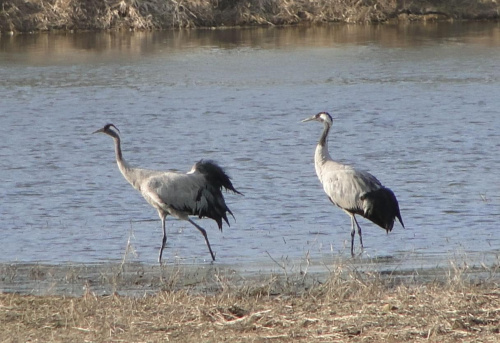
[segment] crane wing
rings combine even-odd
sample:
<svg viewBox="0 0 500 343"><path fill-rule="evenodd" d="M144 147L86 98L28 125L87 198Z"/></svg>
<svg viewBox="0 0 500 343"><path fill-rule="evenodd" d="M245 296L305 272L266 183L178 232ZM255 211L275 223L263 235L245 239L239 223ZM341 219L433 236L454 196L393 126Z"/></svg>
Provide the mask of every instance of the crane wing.
<svg viewBox="0 0 500 343"><path fill-rule="evenodd" d="M382 187L381 183L372 175L367 172L355 169L350 166L336 164L329 167L327 163L320 178L325 192L328 196L332 203L341 208L354 213L363 214L363 202L361 198L364 194L378 189Z"/></svg>
<svg viewBox="0 0 500 343"><path fill-rule="evenodd" d="M220 229L222 229L222 218L229 225L225 211L231 213L227 207L220 189L209 184L203 174L196 172L187 174L168 172L148 178L141 186L141 192L145 199L153 206L181 219L186 219L190 215L195 215L199 217L208 217L213 219L217 222Z"/></svg>
<svg viewBox="0 0 500 343"><path fill-rule="evenodd" d="M170 213L172 209L178 211L191 213L196 206L196 197L199 190L202 186L202 180L185 174L171 172L167 172L148 177L141 185L140 190L142 194L150 204L157 208L159 207Z"/></svg>

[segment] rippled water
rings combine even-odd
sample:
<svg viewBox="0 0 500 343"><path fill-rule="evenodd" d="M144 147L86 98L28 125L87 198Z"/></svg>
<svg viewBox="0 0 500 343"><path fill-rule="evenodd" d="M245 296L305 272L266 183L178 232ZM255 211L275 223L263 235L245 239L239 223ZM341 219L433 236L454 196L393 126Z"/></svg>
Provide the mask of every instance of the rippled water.
<svg viewBox="0 0 500 343"><path fill-rule="evenodd" d="M499 262L500 242L497 225L500 218L500 64L500 26L491 24L457 25L453 24L402 26L336 26L303 28L160 32L151 33L0 36L0 247L0 262L45 262L49 263L117 261L123 258L129 241L131 247L127 259L155 264L162 234L156 211L123 179L116 166L111 138L90 133L111 121L121 130L124 157L132 164L146 168L189 170L194 162L202 158L214 159L225 167L243 196L227 194L225 199L237 218L221 234L212 220L197 220L207 230L219 264L255 265L292 260L330 261L339 257L349 257L350 219L344 212L330 205L314 173L313 152L322 128L318 123L300 123L301 119L327 109L335 118L329 141L333 158L369 170L396 193L407 230L397 225L390 235L362 218L366 258L395 259L404 264L435 264L454 256L477 256L479 260ZM201 234L188 223L169 218L166 258L184 263L202 263L211 259Z"/></svg>

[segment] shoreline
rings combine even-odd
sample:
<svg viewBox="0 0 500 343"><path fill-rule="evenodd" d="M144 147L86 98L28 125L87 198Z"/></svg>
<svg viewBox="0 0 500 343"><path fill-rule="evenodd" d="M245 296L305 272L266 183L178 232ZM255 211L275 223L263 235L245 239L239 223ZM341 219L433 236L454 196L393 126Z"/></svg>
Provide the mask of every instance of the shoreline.
<svg viewBox="0 0 500 343"><path fill-rule="evenodd" d="M399 285L413 286L448 282L454 279L475 283L494 283L500 281L497 271L500 266L496 262L489 265L458 259L445 265L436 264L432 267L428 265L402 267L401 261L372 259L352 261L348 259L340 259L327 264L315 262L309 260L289 262L275 261L266 265L248 266L221 264L168 264L160 266L131 261L119 262L48 264L40 263L0 263L0 294L11 294L45 296L80 297L89 292L97 296L118 295L128 297L139 297L158 294L164 291L187 291L194 294L211 295L217 294L227 289L257 289L266 288L272 294L294 293L301 294L326 283L334 276L344 279L358 278L369 280L377 280L394 286Z"/></svg>
<svg viewBox="0 0 500 343"><path fill-rule="evenodd" d="M343 0L339 1L323 0L312 2L304 0L253 0L249 1L191 0L179 2L172 0L104 0L11 0L3 1L0 10L0 34L51 32L102 31L135 31L162 30L186 28L205 28L213 29L256 26L282 26L327 23L376 24L407 22L500 21L500 4L493 0L458 0L446 2L438 0L413 0L403 2L395 0L375 0L361 1Z"/></svg>

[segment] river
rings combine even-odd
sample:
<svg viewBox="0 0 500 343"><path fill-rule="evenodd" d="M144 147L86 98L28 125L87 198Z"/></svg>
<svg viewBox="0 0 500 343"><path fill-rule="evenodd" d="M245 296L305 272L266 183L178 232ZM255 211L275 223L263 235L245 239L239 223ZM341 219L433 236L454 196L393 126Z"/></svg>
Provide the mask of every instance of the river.
<svg viewBox="0 0 500 343"><path fill-rule="evenodd" d="M499 264L500 234L496 231L500 217L500 25L492 23L449 24L368 25L334 25L303 27L145 32L52 34L0 36L0 242L2 263L94 263L126 260L155 265L161 240L161 225L157 214L123 178L116 167L112 139L90 133L111 122L120 129L124 156L129 163L145 168L188 171L198 159L214 159L224 166L243 196L226 193L226 201L236 217L221 234L211 219L197 220L207 231L218 263L258 269L282 263L294 266L312 263L326 265L340 258L350 259L350 217L330 204L314 172L313 154L323 126L299 121L320 111L327 111L335 118L328 145L333 158L369 171L397 195L406 229L397 223L390 234L361 218L365 248L357 260L395 263L399 268L436 267L456 260L460 263ZM167 218L168 244L163 256L168 263L205 264L211 260L202 235L189 223ZM359 251L358 237L354 246Z"/></svg>

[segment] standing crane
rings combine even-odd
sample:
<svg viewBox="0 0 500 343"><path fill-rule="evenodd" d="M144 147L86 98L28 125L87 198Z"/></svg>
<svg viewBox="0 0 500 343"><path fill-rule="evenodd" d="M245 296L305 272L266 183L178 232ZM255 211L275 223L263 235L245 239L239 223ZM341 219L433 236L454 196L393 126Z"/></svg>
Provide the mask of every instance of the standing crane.
<svg viewBox="0 0 500 343"><path fill-rule="evenodd" d="M396 216L404 229L397 199L392 191L381 184L379 180L369 173L337 162L332 159L328 150L327 138L332 125L332 118L328 112L321 112L311 117L303 120L301 122L316 121L324 124L324 128L315 151L315 170L325 192L332 203L346 212L351 217L351 255L354 256L354 247L355 225L360 239L361 249L363 249L362 233L361 228L355 216L357 214L371 221L384 229L388 233L392 230Z"/></svg>
<svg viewBox="0 0 500 343"><path fill-rule="evenodd" d="M103 133L112 137L115 145L116 160L120 171L124 177L134 188L140 192L147 202L157 210L162 223L163 237L158 259L160 264L167 239L165 225L166 216L170 215L179 219L188 221L198 229L204 237L213 261L215 256L212 250L205 230L188 217L191 215L210 218L216 221L219 228L222 232L222 219L230 226L226 213L233 214L226 204L222 192L222 188L240 194L233 186L229 176L225 173L223 169L214 162L209 160L202 160L196 163L188 173L170 172L143 169L132 167L123 159L118 128L112 124L108 124L93 133Z"/></svg>

